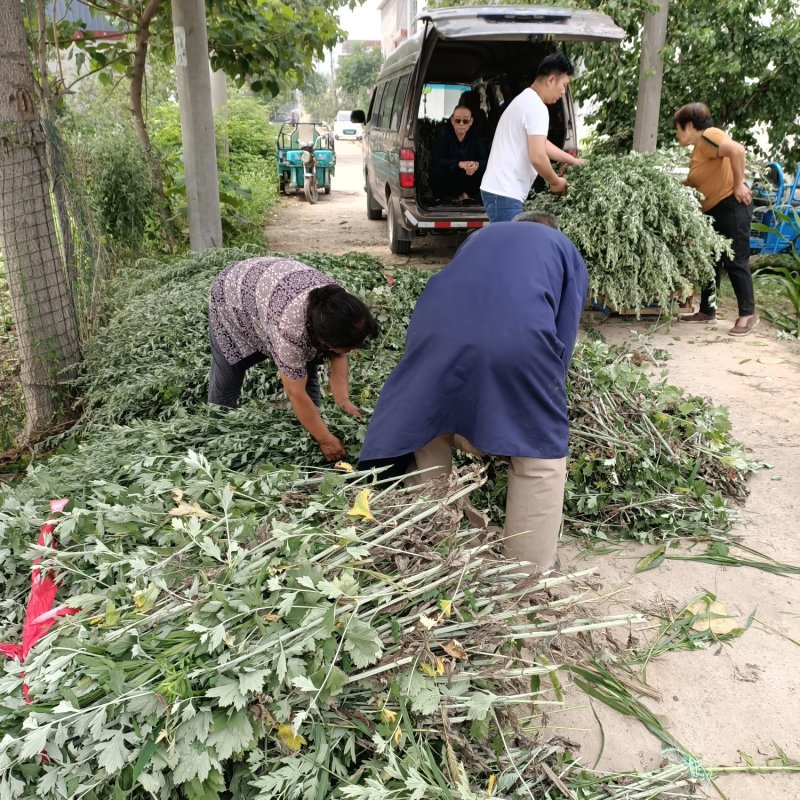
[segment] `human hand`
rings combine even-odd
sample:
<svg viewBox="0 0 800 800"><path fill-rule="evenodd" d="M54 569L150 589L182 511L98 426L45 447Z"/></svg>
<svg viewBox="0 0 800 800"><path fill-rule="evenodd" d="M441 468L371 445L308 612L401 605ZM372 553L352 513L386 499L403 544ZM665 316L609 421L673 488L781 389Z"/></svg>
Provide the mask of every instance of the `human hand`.
<svg viewBox="0 0 800 800"><path fill-rule="evenodd" d="M320 449L325 459L330 462L341 460L345 457L345 449L342 443L336 436L331 434L319 443Z"/></svg>
<svg viewBox="0 0 800 800"><path fill-rule="evenodd" d="M584 165L588 163L588 159L580 158L576 158L574 162L571 166L577 166Z"/></svg>
<svg viewBox="0 0 800 800"><path fill-rule="evenodd" d="M347 400L340 404L339 404L342 410L348 415L360 418L361 416L361 412L359 408L354 404L348 400Z"/></svg>
<svg viewBox="0 0 800 800"><path fill-rule="evenodd" d="M550 192L556 195L561 195L565 193L568 186L567 182L563 177L556 176L555 180L551 181L550 186Z"/></svg>
<svg viewBox="0 0 800 800"><path fill-rule="evenodd" d="M738 202L748 205L752 202L752 194L750 188L743 182L735 186L733 190L734 196Z"/></svg>

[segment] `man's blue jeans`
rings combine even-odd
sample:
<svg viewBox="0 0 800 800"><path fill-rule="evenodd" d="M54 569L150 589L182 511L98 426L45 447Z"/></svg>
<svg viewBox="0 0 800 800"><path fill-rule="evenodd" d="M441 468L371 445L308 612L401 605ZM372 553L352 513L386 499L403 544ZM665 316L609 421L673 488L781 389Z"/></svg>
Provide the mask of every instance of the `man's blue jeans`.
<svg viewBox="0 0 800 800"><path fill-rule="evenodd" d="M481 189L481 195L486 213L489 219L490 223L494 223L508 221L512 221L514 217L523 211L523 202L510 197L494 194Z"/></svg>

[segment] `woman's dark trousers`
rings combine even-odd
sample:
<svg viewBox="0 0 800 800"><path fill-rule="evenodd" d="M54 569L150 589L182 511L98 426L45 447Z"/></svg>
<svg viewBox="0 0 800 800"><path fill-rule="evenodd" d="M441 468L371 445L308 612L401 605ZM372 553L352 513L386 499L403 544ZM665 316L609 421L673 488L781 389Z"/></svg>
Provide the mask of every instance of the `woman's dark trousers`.
<svg viewBox="0 0 800 800"><path fill-rule="evenodd" d="M244 379L248 368L270 358L259 351L232 365L228 363L211 334L210 339L212 362L209 379L208 402L213 404L235 408L238 404ZM306 392L318 408L321 404L321 392L318 375L319 360L306 363L307 374Z"/></svg>
<svg viewBox="0 0 800 800"><path fill-rule="evenodd" d="M733 259L727 255L722 256L715 266L715 282L703 290L701 295L700 312L714 316L716 312L717 292L720 286L723 269L728 273L738 304L738 313L740 317L753 315L755 308L755 301L752 277L749 266L750 248L750 226L754 206L740 203L731 195L706 212L712 219L714 229L721 235L731 240L731 244L734 254Z"/></svg>

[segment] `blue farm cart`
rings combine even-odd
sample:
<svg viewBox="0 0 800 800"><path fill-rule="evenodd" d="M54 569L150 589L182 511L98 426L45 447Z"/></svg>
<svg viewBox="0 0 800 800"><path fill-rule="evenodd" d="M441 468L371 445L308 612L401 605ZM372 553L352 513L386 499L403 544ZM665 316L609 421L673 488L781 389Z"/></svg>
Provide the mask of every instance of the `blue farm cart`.
<svg viewBox="0 0 800 800"><path fill-rule="evenodd" d="M764 185L755 184L753 188L754 210L750 244L751 252L760 255L766 255L788 252L792 248L800 252L800 169L798 169L791 186L788 186L783 169L775 161L767 166L768 183Z"/></svg>
<svg viewBox="0 0 800 800"><path fill-rule="evenodd" d="M335 172L335 164L336 160L332 134L323 123L309 122L284 123L279 132L276 143L276 156L280 190L285 194L296 193L301 189L310 203L317 203L320 189L326 194L331 192L331 179Z"/></svg>

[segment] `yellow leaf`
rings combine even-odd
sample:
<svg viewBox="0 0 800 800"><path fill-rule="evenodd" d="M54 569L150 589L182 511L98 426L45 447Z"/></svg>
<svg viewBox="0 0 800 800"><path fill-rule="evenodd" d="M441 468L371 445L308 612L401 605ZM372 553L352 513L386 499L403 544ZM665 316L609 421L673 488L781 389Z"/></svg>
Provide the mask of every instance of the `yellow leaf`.
<svg viewBox="0 0 800 800"><path fill-rule="evenodd" d="M494 787L496 780L496 775L491 775L488 780L486 792L487 797L488 796L492 795Z"/></svg>
<svg viewBox="0 0 800 800"><path fill-rule="evenodd" d="M715 634L725 634L729 633L738 627L737 621L729 616L723 603L717 600L710 603L700 600L687 606L687 612L700 617L692 622L691 629L698 631L710 631Z"/></svg>
<svg viewBox="0 0 800 800"><path fill-rule="evenodd" d="M462 645L455 640L451 640L449 643L442 645L443 650L454 659L459 661L467 659L467 655Z"/></svg>
<svg viewBox="0 0 800 800"><path fill-rule="evenodd" d="M265 621L270 622L275 622L280 620L281 619L280 615L274 614L270 613L272 614L268 614L264 615L264 617Z"/></svg>
<svg viewBox="0 0 800 800"><path fill-rule="evenodd" d="M371 396L371 392L370 389L365 387L360 394L360 398L362 402L366 401Z"/></svg>
<svg viewBox="0 0 800 800"><path fill-rule="evenodd" d="M431 618L421 614L420 619L420 623L425 629L430 630L438 624L437 621Z"/></svg>
<svg viewBox="0 0 800 800"><path fill-rule="evenodd" d="M369 503L370 493L370 489L362 489L357 495L352 507L346 512L348 516L360 516L367 520L373 520L375 519L370 510Z"/></svg>
<svg viewBox="0 0 800 800"><path fill-rule="evenodd" d="M202 519L214 519L213 515L203 509L196 502L187 502L182 499L184 495L182 491L178 489L174 489L172 493L172 498L177 506L169 511L169 515L174 517L187 516L196 516Z"/></svg>
<svg viewBox="0 0 800 800"><path fill-rule="evenodd" d="M438 603L441 610L447 618L451 618L453 599L439 599Z"/></svg>
<svg viewBox="0 0 800 800"><path fill-rule="evenodd" d="M399 725L398 725L394 732L393 737L395 744L399 746L401 742L402 738L402 731Z"/></svg>
<svg viewBox="0 0 800 800"><path fill-rule="evenodd" d="M287 723L278 727L277 734L278 741L289 750L294 751L299 751L306 742L305 738L298 733L295 733L291 724Z"/></svg>
<svg viewBox="0 0 800 800"><path fill-rule="evenodd" d="M353 466L347 462L343 461L339 461L334 464L334 469L340 470L344 472L350 473L354 471Z"/></svg>
<svg viewBox="0 0 800 800"><path fill-rule="evenodd" d="M394 722L397 717L397 713L385 707L381 709L381 717L383 722L390 724Z"/></svg>
<svg viewBox="0 0 800 800"><path fill-rule="evenodd" d="M445 670L443 658L437 656L436 661L436 667L435 674L440 676L445 674Z"/></svg>
<svg viewBox="0 0 800 800"><path fill-rule="evenodd" d="M435 677L436 673L433 667L427 662L420 663L420 670L425 674L430 677Z"/></svg>

